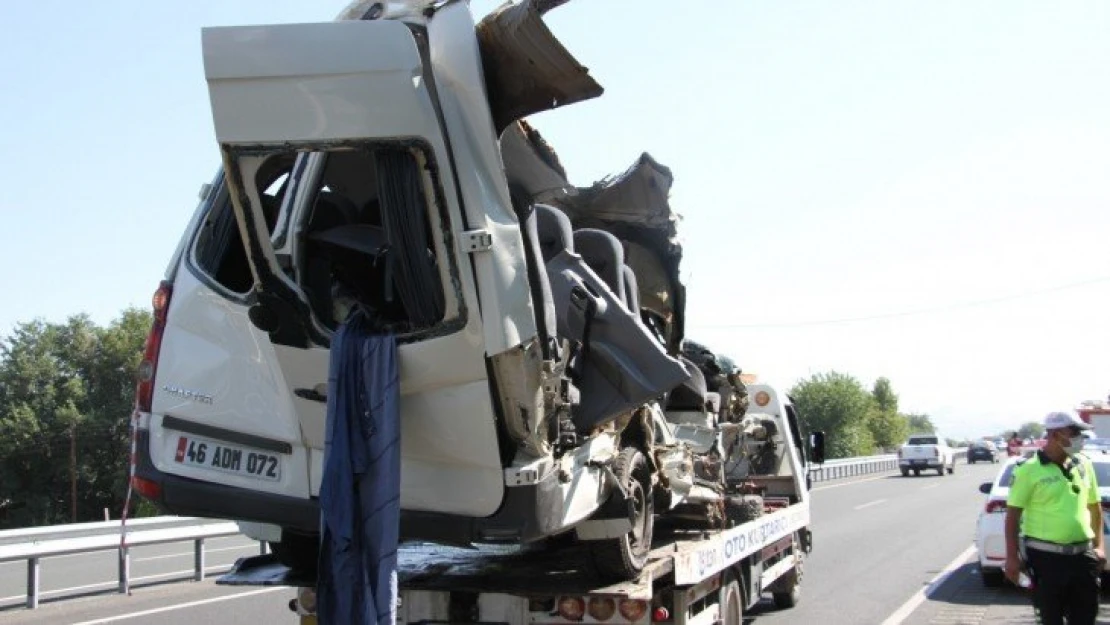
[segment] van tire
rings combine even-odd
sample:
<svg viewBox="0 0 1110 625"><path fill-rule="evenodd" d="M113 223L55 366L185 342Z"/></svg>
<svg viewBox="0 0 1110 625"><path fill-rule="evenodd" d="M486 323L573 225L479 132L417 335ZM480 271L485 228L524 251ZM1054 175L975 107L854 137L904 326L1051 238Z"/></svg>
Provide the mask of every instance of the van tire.
<svg viewBox="0 0 1110 625"><path fill-rule="evenodd" d="M616 539L590 541L591 553L596 570L602 578L608 581L621 582L636 579L646 563L651 547L654 522L654 500L652 492L651 471L645 456L633 446L622 449L612 468L617 478L630 493L629 515L633 525L632 531Z"/></svg>

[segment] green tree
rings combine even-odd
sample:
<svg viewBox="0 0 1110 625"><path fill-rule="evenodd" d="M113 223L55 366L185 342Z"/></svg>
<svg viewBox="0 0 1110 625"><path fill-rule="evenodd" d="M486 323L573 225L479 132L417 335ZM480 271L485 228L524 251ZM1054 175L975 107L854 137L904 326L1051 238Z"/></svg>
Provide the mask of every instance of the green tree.
<svg viewBox="0 0 1110 625"><path fill-rule="evenodd" d="M18 325L0 344L0 506L5 510L0 526L13 527L99 519L107 507L114 516L120 514L129 466L129 418L132 408L136 368L151 321L149 313L130 308L106 327L97 326L85 315L73 316L64 323L29 322ZM76 480L76 499L72 495L72 480Z"/></svg>
<svg viewBox="0 0 1110 625"><path fill-rule="evenodd" d="M906 418L898 413L898 396L894 393L889 379L881 376L875 383L871 392L873 407L867 418L868 427L876 445L883 450L890 450L902 444L905 440L908 433L909 426Z"/></svg>
<svg viewBox="0 0 1110 625"><path fill-rule="evenodd" d="M909 433L909 424L907 419L902 415L896 412L880 410L877 404L868 415L867 424L876 446L884 450L890 450L896 448L905 442Z"/></svg>
<svg viewBox="0 0 1110 625"><path fill-rule="evenodd" d="M873 385L872 395L880 410L884 412L897 413L898 409L898 397L893 391L890 380L885 377L879 377Z"/></svg>
<svg viewBox="0 0 1110 625"><path fill-rule="evenodd" d="M856 378L834 371L826 373L817 374L796 384L789 393L810 430L824 430L827 437L827 457L834 458L871 454L874 449L875 441L867 423L867 418L874 405L870 394Z"/></svg>
<svg viewBox="0 0 1110 625"><path fill-rule="evenodd" d="M1044 428L1042 424L1037 422L1025 422L1018 430L1019 437L1037 439L1041 437L1044 432Z"/></svg>
<svg viewBox="0 0 1110 625"><path fill-rule="evenodd" d="M908 423L909 434L920 433L935 433L935 427L928 415L915 413L905 415Z"/></svg>

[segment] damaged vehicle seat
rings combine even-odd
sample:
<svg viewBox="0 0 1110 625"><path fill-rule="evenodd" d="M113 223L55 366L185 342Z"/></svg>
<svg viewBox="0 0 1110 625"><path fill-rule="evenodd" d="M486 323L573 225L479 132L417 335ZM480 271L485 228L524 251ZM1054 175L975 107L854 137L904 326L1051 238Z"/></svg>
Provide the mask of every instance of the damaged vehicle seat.
<svg viewBox="0 0 1110 625"><path fill-rule="evenodd" d="M355 224L357 209L353 201L336 193L323 191L318 194L309 217L306 229L306 258L304 270L305 293L316 316L334 330L341 319L336 319L336 314L333 308L332 285L333 263L337 262L334 253L314 235L319 235L340 227Z"/></svg>
<svg viewBox="0 0 1110 625"><path fill-rule="evenodd" d="M668 391L688 376L682 365L668 354L637 317L627 309L623 277L623 250L618 240L605 231L586 229L570 234L570 220L561 210L537 205L538 233L551 286L559 336L570 340L578 348L571 369L572 378L581 392L581 400L571 416L577 432L586 432Z"/></svg>
<svg viewBox="0 0 1110 625"><path fill-rule="evenodd" d="M546 267L547 256L545 244L550 242L541 236L540 222L552 219L550 215L541 218L540 209L555 210L547 206L519 205L514 202L514 209L518 218L523 239L530 289L536 316L537 330L543 347L542 352L545 359L555 359L559 352L557 334L556 311ZM569 220L566 225L569 231Z"/></svg>
<svg viewBox="0 0 1110 625"><path fill-rule="evenodd" d="M573 231L574 248L586 263L605 283L620 300L625 301L627 295L624 285L624 251L619 240L610 233L600 230L588 228Z"/></svg>
<svg viewBox="0 0 1110 625"><path fill-rule="evenodd" d="M535 211L538 240L544 263L548 263L559 253L565 251L572 254L575 252L573 242L573 232L570 220L563 212L548 205L538 204L533 207Z"/></svg>
<svg viewBox="0 0 1110 625"><path fill-rule="evenodd" d="M638 283L635 274L629 265L625 264L622 268L625 289L624 298L629 311L638 318L640 317L640 305Z"/></svg>

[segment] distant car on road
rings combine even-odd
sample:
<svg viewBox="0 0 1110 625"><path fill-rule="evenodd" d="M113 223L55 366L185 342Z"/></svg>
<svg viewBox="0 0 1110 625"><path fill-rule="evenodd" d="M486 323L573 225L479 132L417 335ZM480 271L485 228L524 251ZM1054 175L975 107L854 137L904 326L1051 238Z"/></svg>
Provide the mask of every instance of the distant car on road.
<svg viewBox="0 0 1110 625"><path fill-rule="evenodd" d="M917 476L924 470L936 470L941 475L954 473L955 467L955 454L953 449L948 445L944 439L935 434L915 434L910 436L905 444L898 450L899 468L903 476L908 476L911 471Z"/></svg>
<svg viewBox="0 0 1110 625"><path fill-rule="evenodd" d="M1005 580L1002 568L1005 563L1005 547L1004 528L1007 496L1013 477L1012 473L1017 464L1023 458L1013 457L1005 461L994 481L982 483L979 487L980 491L988 496L983 509L978 516L975 544L977 548L981 577L984 585L990 587L1001 586ZM1104 515L1103 528L1104 538L1110 541L1110 526L1107 515L1110 515L1110 454L1084 452L1094 464ZM1104 577L1110 569L1110 562L1104 565ZM1037 462L1034 456L1027 461Z"/></svg>
<svg viewBox="0 0 1110 625"><path fill-rule="evenodd" d="M969 447L967 453L967 463L972 464L978 461L985 461L993 463L997 462L998 454L998 448L990 441L975 441Z"/></svg>

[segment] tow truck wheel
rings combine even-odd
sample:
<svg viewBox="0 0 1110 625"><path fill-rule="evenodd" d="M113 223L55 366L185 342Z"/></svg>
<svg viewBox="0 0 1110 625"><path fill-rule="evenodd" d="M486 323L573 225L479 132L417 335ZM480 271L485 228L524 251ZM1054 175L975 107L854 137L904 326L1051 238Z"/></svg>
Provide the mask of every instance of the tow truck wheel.
<svg viewBox="0 0 1110 625"><path fill-rule="evenodd" d="M724 625L742 625L743 621L743 606L741 590L734 573L730 571L726 573L725 582L721 589L720 594L721 623Z"/></svg>
<svg viewBox="0 0 1110 625"><path fill-rule="evenodd" d="M795 607L801 598L801 584L803 573L803 557L798 534L794 534L793 552L796 559L794 568L781 577L772 587L772 598L777 609L787 609Z"/></svg>
<svg viewBox="0 0 1110 625"><path fill-rule="evenodd" d="M1004 575L1002 571L995 569L987 570L980 567L981 576L982 582L984 586L994 588L1003 586L1005 581Z"/></svg>
<svg viewBox="0 0 1110 625"><path fill-rule="evenodd" d="M651 472L644 455L636 448L628 447L622 450L612 468L617 478L629 493L629 517L632 523L632 529L628 534L615 539L591 541L591 549L595 566L602 577L608 580L625 581L636 578L643 569L651 548L654 520L654 500L652 495Z"/></svg>
<svg viewBox="0 0 1110 625"><path fill-rule="evenodd" d="M796 571L786 574L795 580L788 582L788 589L778 592L772 593L773 602L777 609L787 609L795 607L800 599L801 586L796 579Z"/></svg>

